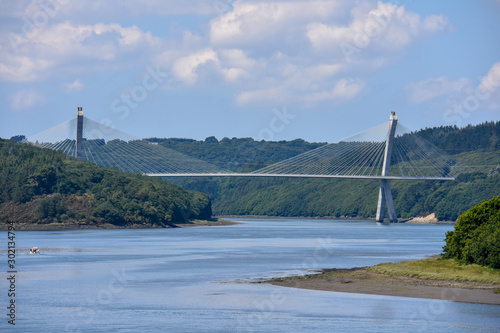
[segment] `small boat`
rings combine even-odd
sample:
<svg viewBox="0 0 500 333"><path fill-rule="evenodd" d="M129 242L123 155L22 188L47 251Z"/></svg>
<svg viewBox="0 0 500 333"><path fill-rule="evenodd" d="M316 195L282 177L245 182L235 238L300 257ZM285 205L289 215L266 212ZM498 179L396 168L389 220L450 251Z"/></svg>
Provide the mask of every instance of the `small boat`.
<svg viewBox="0 0 500 333"><path fill-rule="evenodd" d="M32 254L41 254L38 248L39 247L34 247L32 248L31 248L29 253Z"/></svg>

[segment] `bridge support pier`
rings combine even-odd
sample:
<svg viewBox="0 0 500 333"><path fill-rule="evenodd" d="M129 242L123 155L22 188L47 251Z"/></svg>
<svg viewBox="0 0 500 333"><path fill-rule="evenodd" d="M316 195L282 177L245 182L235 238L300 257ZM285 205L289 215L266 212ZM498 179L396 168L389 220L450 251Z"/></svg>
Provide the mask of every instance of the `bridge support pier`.
<svg viewBox="0 0 500 333"><path fill-rule="evenodd" d="M387 207L390 222L397 222L397 217L394 206L393 201L391 189L389 180L383 179L385 180L381 180L381 186L380 184L378 203L377 208L376 221L380 222L384 222L385 213L385 209L387 205Z"/></svg>
<svg viewBox="0 0 500 333"><path fill-rule="evenodd" d="M376 221L380 222L384 222L385 212L386 205L387 207L390 222L397 222L397 217L394 206L393 202L391 189L390 185L390 181L387 179L382 179L381 182L377 207ZM381 176L389 176L389 172L392 152L395 135L398 119L395 112L391 111L389 126L386 142L385 149L382 172Z"/></svg>

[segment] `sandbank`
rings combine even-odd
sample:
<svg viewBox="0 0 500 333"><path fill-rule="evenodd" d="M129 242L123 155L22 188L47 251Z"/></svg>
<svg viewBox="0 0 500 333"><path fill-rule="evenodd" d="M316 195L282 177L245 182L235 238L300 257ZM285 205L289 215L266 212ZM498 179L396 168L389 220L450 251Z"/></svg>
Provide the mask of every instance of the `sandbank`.
<svg viewBox="0 0 500 333"><path fill-rule="evenodd" d="M419 279L411 277L395 276L370 272L362 267L347 269L323 269L320 274L314 274L281 278L275 278L264 282L279 286L306 289L340 292L395 296L435 299L460 302L488 304L500 305L500 294L494 292L500 289L500 284Z"/></svg>

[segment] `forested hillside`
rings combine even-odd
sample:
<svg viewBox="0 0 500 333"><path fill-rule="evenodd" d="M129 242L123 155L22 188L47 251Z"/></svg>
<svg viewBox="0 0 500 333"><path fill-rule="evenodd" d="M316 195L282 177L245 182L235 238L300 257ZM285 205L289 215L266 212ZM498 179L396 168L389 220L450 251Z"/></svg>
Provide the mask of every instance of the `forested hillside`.
<svg viewBox="0 0 500 333"><path fill-rule="evenodd" d="M199 141L191 139L170 138L166 139L152 138L147 140L153 142L157 142L161 145L188 155L211 163L225 169L240 172L247 172L252 171L324 145L325 143L310 143L300 139L289 141L256 141L251 138L234 138L230 139L226 137L219 141L214 137L208 137L203 141Z"/></svg>
<svg viewBox="0 0 500 333"><path fill-rule="evenodd" d="M176 185L167 183L161 180L128 173L115 169L109 169L75 159L57 151L37 148L26 144L0 139L0 221L7 222L47 224L52 223L76 223L82 225L98 225L102 223L109 223L120 226L134 225L157 226L164 226L172 223L185 221L190 218L209 219L212 215L210 198L206 195L198 192L184 190Z"/></svg>
<svg viewBox="0 0 500 333"><path fill-rule="evenodd" d="M214 214L231 215L309 216L354 217L375 217L379 182L374 180L306 179L296 179L270 178L264 179L242 178L209 178L191 179L168 179L188 188L204 192L210 195L213 201ZM447 126L426 129L412 133L432 143L455 159L461 170L455 181L393 181L392 184L395 207L399 217L406 218L427 215L434 212L439 220L456 220L459 215L474 205L500 194L500 122L489 122L478 125L465 127ZM225 138L219 141L213 137L205 139L205 142L186 139L153 139L161 144L226 168L241 171L250 171L317 147L325 143L308 143L302 140L271 142L262 142L249 139Z"/></svg>
<svg viewBox="0 0 500 333"><path fill-rule="evenodd" d="M61 153L37 148L12 141L0 140L0 220L21 222L30 221L37 223L68 222L91 224L106 222L121 225L137 224L150 225L163 225L191 218L210 218L212 211L219 215L261 215L291 217L354 217L374 218L379 185L377 180L327 179L248 178L171 178L164 181L102 167L76 160ZM456 220L459 215L474 205L500 194L500 122L483 124L461 128L451 126L425 129L412 134L431 142L455 159L455 168L461 170L455 181L392 181L393 196L398 217L405 218L427 215L434 212L439 220ZM167 139L152 138L147 140L234 171L249 172L321 146L326 143L310 143L300 139L276 142L256 141L250 138L222 138L210 137L203 141L171 138ZM189 190L184 190L172 182Z"/></svg>
<svg viewBox="0 0 500 333"><path fill-rule="evenodd" d="M214 137L209 137L202 141L191 139L169 138L165 139L155 138L147 139L152 142L157 142L161 145L182 152L186 154L234 171L255 170L263 166L269 165L321 146L327 143L310 143L301 139L297 139L290 141L256 141L251 138L224 138L220 140ZM451 155L480 150L493 151L500 151L500 122L487 122L479 125L469 125L463 128L459 128L455 126L444 126L425 129L411 133L435 145L444 152Z"/></svg>

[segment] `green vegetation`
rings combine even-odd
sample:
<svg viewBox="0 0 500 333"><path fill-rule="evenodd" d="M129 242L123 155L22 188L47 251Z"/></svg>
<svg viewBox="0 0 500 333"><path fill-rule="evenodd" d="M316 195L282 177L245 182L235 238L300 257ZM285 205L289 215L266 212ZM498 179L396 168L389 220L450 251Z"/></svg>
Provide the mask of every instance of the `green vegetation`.
<svg viewBox="0 0 500 333"><path fill-rule="evenodd" d="M460 216L454 230L447 233L446 238L446 244L444 248L444 258L453 258L463 263L472 264L476 264L493 268L500 269L500 197L496 197L471 208Z"/></svg>
<svg viewBox="0 0 500 333"><path fill-rule="evenodd" d="M109 223L120 226L134 225L162 226L191 219L210 219L212 214L210 198L205 194L184 190L178 186L157 179L124 172L116 169L109 169L75 159L60 152L38 148L28 145L0 139L0 157L2 161L0 165L0 219L5 222L49 224L50 223L69 223L92 224Z"/></svg>
<svg viewBox="0 0 500 333"><path fill-rule="evenodd" d="M4 164L0 167L0 218L37 221L45 223L63 220L109 221L115 224L140 223L169 223L190 218L209 218L212 209L216 215L260 215L290 217L324 217L371 218L375 217L379 180L255 178L171 178L167 180L188 190L154 179L103 168L76 160L57 152L38 149L3 140L0 144L0 155ZM452 155L457 161L453 168L463 170L454 181L395 181L391 183L396 211L401 219L434 213L439 220L454 220L470 207L500 194L500 122L489 122L463 128L452 126L425 129L414 133ZM213 136L201 141L186 139L165 139L153 138L148 140L227 169L238 172L249 172L318 147L325 143L310 143L301 139L274 142L254 140L250 138L225 138L218 140ZM208 197L192 191L204 192ZM19 140L21 135L12 139Z"/></svg>
<svg viewBox="0 0 500 333"><path fill-rule="evenodd" d="M152 138L147 140L151 142L156 142L165 147L172 149L213 164L221 168L231 170L238 172L249 172L319 147L327 143L310 143L300 139L289 141L256 141L251 138L234 138L230 139L226 137L219 141L214 137L209 137L202 141L188 139L170 138L166 139Z"/></svg>
<svg viewBox="0 0 500 333"><path fill-rule="evenodd" d="M384 263L366 268L367 271L375 273L385 274L393 276L403 276L429 280L438 280L453 281L472 282L500 284L500 271L474 264L470 265L461 265L455 259L431 258L417 261L407 261L396 263Z"/></svg>
<svg viewBox="0 0 500 333"><path fill-rule="evenodd" d="M375 216L379 182L368 180L312 179L295 179L273 178L261 179L239 178L203 178L175 179L168 179L188 189L199 191L209 194L213 201L213 212L219 215L261 215L291 217L299 216L310 217L320 216L327 217L352 217L367 218ZM500 193L500 122L488 122L478 125L465 127L447 126L426 129L414 133L451 155L457 160L455 167L463 170L454 181L395 181L391 183L396 211L399 217L404 218L423 216L434 213L439 220L455 221L460 214L471 207ZM240 172L252 171L280 160L291 157L322 145L318 143L312 144L301 140L272 142L256 141L248 138L240 139L231 139L225 138L219 141L212 137L202 141L186 139L150 139L160 144L225 168Z"/></svg>

